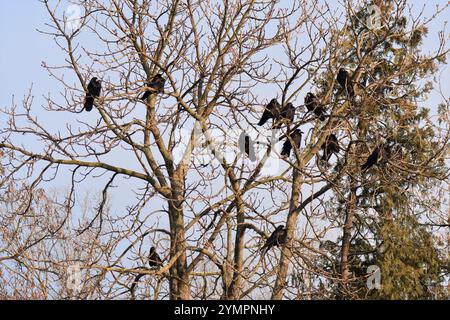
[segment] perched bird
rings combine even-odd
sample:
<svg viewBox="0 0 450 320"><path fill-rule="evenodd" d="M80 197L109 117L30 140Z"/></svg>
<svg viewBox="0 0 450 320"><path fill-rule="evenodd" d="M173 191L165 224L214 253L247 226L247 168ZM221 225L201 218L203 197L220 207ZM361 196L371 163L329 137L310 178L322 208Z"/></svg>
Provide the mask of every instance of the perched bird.
<svg viewBox="0 0 450 320"><path fill-rule="evenodd" d="M378 163L381 160L383 152L384 152L384 147L377 146L372 152L367 159L365 163L361 166L361 170L365 171L367 170Z"/></svg>
<svg viewBox="0 0 450 320"><path fill-rule="evenodd" d="M94 103L95 98L99 97L100 96L101 88L101 81L97 77L93 77L90 81L88 85L88 91L86 95L84 105L84 109L89 112L92 110Z"/></svg>
<svg viewBox="0 0 450 320"><path fill-rule="evenodd" d="M272 99L267 106L266 106L262 116L258 124L260 126L264 125L267 121L268 120L272 118L276 121L279 117L281 107L279 103L278 103L276 99Z"/></svg>
<svg viewBox="0 0 450 320"><path fill-rule="evenodd" d="M281 124L281 123L285 123L290 124L294 121L295 113L295 108L292 103L287 103L282 109L280 115L280 119L276 127L279 128Z"/></svg>
<svg viewBox="0 0 450 320"><path fill-rule="evenodd" d="M252 140L248 134L244 131L240 134L239 141L239 147L241 152L245 152L245 154L249 157L252 162L256 161L256 158L254 144Z"/></svg>
<svg viewBox="0 0 450 320"><path fill-rule="evenodd" d="M365 163L360 167L364 171L375 165L380 164L385 164L392 160L396 161L400 160L403 156L403 151L400 145L394 141L389 138L386 142L379 145L375 148L369 156Z"/></svg>
<svg viewBox="0 0 450 320"><path fill-rule="evenodd" d="M156 252L156 251L155 247L151 247L150 252L148 257L149 263L150 268L156 267L160 267L162 266L162 262L159 256ZM130 289L133 301L135 298L135 291L137 284L138 286L139 280L146 274L143 273L136 275Z"/></svg>
<svg viewBox="0 0 450 320"><path fill-rule="evenodd" d="M302 134L301 130L297 129L290 134L289 135L292 140L295 144L297 148L300 148ZM290 141L289 137L286 137L286 139L283 145L281 153L281 156L285 156L289 157L292 147L291 141Z"/></svg>
<svg viewBox="0 0 450 320"><path fill-rule="evenodd" d="M337 81L351 99L354 95L354 90L352 81L349 74L347 70L343 68L340 68L336 79Z"/></svg>
<svg viewBox="0 0 450 320"><path fill-rule="evenodd" d="M330 134L326 139L326 141L322 144L321 149L323 150L323 154L321 158L321 159L325 161L329 161L330 158L333 153L338 153L340 149L339 144L337 137L333 134Z"/></svg>
<svg viewBox="0 0 450 320"><path fill-rule="evenodd" d="M277 247L286 243L287 237L287 229L283 226L285 225L279 225L266 241L263 247L261 248L261 252L264 254L273 247L275 246Z"/></svg>
<svg viewBox="0 0 450 320"><path fill-rule="evenodd" d="M325 107L321 106L319 101L316 96L312 93L308 92L304 100L304 103L308 111L309 112L313 112L317 118L318 118L322 121L326 120L325 113Z"/></svg>
<svg viewBox="0 0 450 320"><path fill-rule="evenodd" d="M162 266L162 261L159 256L156 252L156 251L155 247L151 247L150 252L148 258L150 267L158 267Z"/></svg>
<svg viewBox="0 0 450 320"><path fill-rule="evenodd" d="M165 80L162 75L163 74L157 73L147 85L149 89L145 91L142 97L141 98L142 101L146 100L152 93L164 93Z"/></svg>

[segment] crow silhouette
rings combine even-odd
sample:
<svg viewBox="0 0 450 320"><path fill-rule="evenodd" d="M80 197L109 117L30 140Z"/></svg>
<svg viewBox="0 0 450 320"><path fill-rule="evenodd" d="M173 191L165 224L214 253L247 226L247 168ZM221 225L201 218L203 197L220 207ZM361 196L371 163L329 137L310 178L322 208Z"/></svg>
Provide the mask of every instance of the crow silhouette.
<svg viewBox="0 0 450 320"><path fill-rule="evenodd" d="M280 116L280 118L276 126L274 127L279 128L283 122L284 123L290 124L294 121L295 115L295 108L292 103L287 103L283 108L281 111Z"/></svg>
<svg viewBox="0 0 450 320"><path fill-rule="evenodd" d="M264 125L267 121L268 120L272 118L275 121L279 118L281 105L280 107L280 105L277 101L276 99L272 99L267 106L266 106L262 116L258 124L260 126Z"/></svg>
<svg viewBox="0 0 450 320"><path fill-rule="evenodd" d="M325 114L325 109L320 103L316 96L312 93L308 92L304 100L304 103L308 111L314 113L315 117L323 121L326 119Z"/></svg>
<svg viewBox="0 0 450 320"><path fill-rule="evenodd" d="M266 241L264 245L261 249L261 251L263 255L274 246L279 247L277 246L282 245L286 243L287 237L287 229L283 226L285 225L279 225Z"/></svg>
<svg viewBox="0 0 450 320"><path fill-rule="evenodd" d="M353 83L348 72L348 71L343 68L340 68L336 79L337 81L340 85L345 91L350 98L354 97L354 92Z"/></svg>
<svg viewBox="0 0 450 320"><path fill-rule="evenodd" d="M338 153L340 149L339 144L337 137L333 134L330 134L326 139L326 141L322 144L321 149L323 150L323 154L321 158L321 159L328 162L330 158L333 153Z"/></svg>
<svg viewBox="0 0 450 320"><path fill-rule="evenodd" d="M149 89L145 91L141 98L142 101L146 100L151 94L156 93L164 93L165 80L162 75L163 74L157 73L147 85Z"/></svg>
<svg viewBox="0 0 450 320"><path fill-rule="evenodd" d="M162 261L156 251L155 247L151 247L150 252L148 258L150 268L156 267L158 268L162 266ZM135 290L138 284L140 279L146 275L147 274L141 273L137 275L136 276L130 288L131 295L133 300L135 299Z"/></svg>
<svg viewBox="0 0 450 320"><path fill-rule="evenodd" d="M292 140L295 144L297 148L300 148L302 134L301 130L297 129L290 133L290 136ZM286 139L283 145L281 153L281 156L285 156L289 157L292 149L292 145L290 140L287 136Z"/></svg>
<svg viewBox="0 0 450 320"><path fill-rule="evenodd" d="M402 147L393 140L389 140L377 146L372 152L367 159L365 163L361 166L361 170L365 171L375 165L383 165L387 163L392 160L397 161L401 159L403 155Z"/></svg>
<svg viewBox="0 0 450 320"><path fill-rule="evenodd" d="M364 164L360 167L363 172L367 170L373 166L377 164L382 160L383 154L385 150L384 146L377 146L371 153Z"/></svg>
<svg viewBox="0 0 450 320"><path fill-rule="evenodd" d="M88 111L89 113L92 109L94 104L95 97L96 98L100 96L101 88L101 81L97 77L93 77L90 81L88 85L88 91L85 98L84 106L84 110Z"/></svg>
<svg viewBox="0 0 450 320"><path fill-rule="evenodd" d="M155 247L151 247L150 252L148 258L150 268L151 267L161 267L162 265L162 261L158 254L157 255Z"/></svg>

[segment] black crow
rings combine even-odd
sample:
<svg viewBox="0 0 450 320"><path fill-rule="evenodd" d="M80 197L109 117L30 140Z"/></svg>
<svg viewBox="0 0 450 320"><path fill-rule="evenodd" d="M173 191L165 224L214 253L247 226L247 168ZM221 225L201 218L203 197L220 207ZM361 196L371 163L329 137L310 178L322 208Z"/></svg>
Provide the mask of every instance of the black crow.
<svg viewBox="0 0 450 320"><path fill-rule="evenodd" d="M340 68L336 79L337 81L340 85L345 91L350 98L352 98L354 95L354 90L352 81L348 72L348 71L343 68Z"/></svg>
<svg viewBox="0 0 450 320"><path fill-rule="evenodd" d="M322 121L326 120L325 113L325 109L320 103L316 96L312 93L308 92L304 100L304 103L308 111L309 112L313 112L317 118L318 118Z"/></svg>
<svg viewBox="0 0 450 320"><path fill-rule="evenodd" d="M151 247L150 252L148 258L150 267L158 267L162 266L162 261L159 256L156 252L156 251L155 247Z"/></svg>
<svg viewBox="0 0 450 320"><path fill-rule="evenodd" d="M287 103L283 108L281 111L280 116L280 120L277 126L278 127L280 126L282 122L284 122L288 124L290 124L294 121L295 113L295 108L292 103Z"/></svg>
<svg viewBox="0 0 450 320"><path fill-rule="evenodd" d="M298 148L300 148L302 134L301 130L297 129L290 134L290 137L297 147ZM289 157L291 152L292 146L290 139L287 137L286 136L286 140L283 145L281 153L281 156L285 156Z"/></svg>
<svg viewBox="0 0 450 320"><path fill-rule="evenodd" d="M287 239L287 229L283 226L285 225L279 225L266 241L264 245L261 249L262 254L264 254L273 247L275 246L277 247L286 243Z"/></svg>
<svg viewBox="0 0 450 320"><path fill-rule="evenodd" d="M92 110L94 103L95 98L99 97L100 96L101 88L101 81L97 77L93 77L90 81L88 85L88 91L86 95L84 105L84 109L88 112Z"/></svg>
<svg viewBox="0 0 450 320"><path fill-rule="evenodd" d="M361 166L361 170L365 171L377 164L381 157L383 152L382 151L380 147L381 146L377 146L372 152L367 159L365 163Z"/></svg>
<svg viewBox="0 0 450 320"><path fill-rule="evenodd" d="M142 97L141 98L142 101L146 100L152 93L164 93L165 80L162 75L163 74L157 73L147 85L149 89L145 91Z"/></svg>
<svg viewBox="0 0 450 320"><path fill-rule="evenodd" d="M241 152L245 152L252 162L256 161L256 158L254 144L249 135L244 131L245 132L242 132L239 138L239 147Z"/></svg>
<svg viewBox="0 0 450 320"><path fill-rule="evenodd" d="M321 159L325 161L329 161L330 158L333 153L338 153L340 149L339 144L337 137L333 134L330 134L326 139L326 141L322 144L321 149L323 150L323 154L321 158Z"/></svg>
<svg viewBox="0 0 450 320"><path fill-rule="evenodd" d="M268 120L272 118L273 118L275 122L279 117L280 111L281 106L280 105L277 101L276 99L272 99L267 106L266 106L262 116L258 124L260 126L264 125L267 121Z"/></svg>
<svg viewBox="0 0 450 320"><path fill-rule="evenodd" d="M400 145L395 142L394 140L389 140L384 143L376 147L369 156L365 163L360 167L364 171L375 165L380 164L384 165L385 164L392 160L397 161L401 159L403 155L403 151Z"/></svg>

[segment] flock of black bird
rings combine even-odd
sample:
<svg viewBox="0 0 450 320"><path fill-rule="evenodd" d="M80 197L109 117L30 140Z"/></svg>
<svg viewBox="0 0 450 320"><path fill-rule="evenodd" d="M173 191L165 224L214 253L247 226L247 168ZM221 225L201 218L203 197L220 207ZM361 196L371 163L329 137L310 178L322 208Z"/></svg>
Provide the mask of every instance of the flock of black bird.
<svg viewBox="0 0 450 320"><path fill-rule="evenodd" d="M269 119L273 120L273 128L278 129L283 124L290 124L294 121L295 113L295 108L292 103L287 103L283 108L276 99L272 99L266 107L258 124L259 126L263 126ZM304 104L307 110L307 113L312 113L315 117L321 121L325 121L327 116L324 107L314 93L308 92L304 100ZM281 156L289 157L294 143L297 148L300 148L301 140L303 131L296 129L289 133L288 133L281 152ZM325 143L321 147L323 154L321 159L328 162L332 154L338 153L340 149L338 139L334 134L330 134L326 139ZM341 68L337 75L336 80L349 98L354 98L354 86L351 78L347 70ZM245 150L248 155L249 153L246 148Z"/></svg>
<svg viewBox="0 0 450 320"><path fill-rule="evenodd" d="M268 120L272 119L273 123L272 127L277 130L284 124L288 125L293 123L295 116L295 108L292 103L288 103L282 108L277 99L272 99L266 106L258 125L263 126ZM360 169L364 172L373 166L388 159L392 154L392 141L378 145L371 153L365 162ZM315 118L325 122L327 116L325 108L319 100L312 92L308 92L304 100L304 104L308 113L314 114ZM283 225L279 225L266 241L264 245L261 249L262 254L264 254L273 247L277 247L286 243L287 239L287 230ZM97 77L93 77L88 84L84 105L84 110L91 111L93 107L95 99L99 97L102 88L101 81ZM285 157L289 157L294 144L299 150L303 131L296 129L287 133L286 138L281 151L281 156ZM326 137L325 142L321 145L322 155L321 160L328 162L331 156L338 153L340 149L338 140L335 134L332 133ZM164 93L165 80L159 72L151 80L144 89L145 90L140 100L144 101L149 98L152 94ZM347 70L341 68L337 75L336 80L348 97L352 99L355 95L353 82ZM248 134L241 135L239 144L243 146L247 155L252 159L256 159L254 152L250 152L251 146L251 141ZM150 267L154 267L158 268L162 266L162 260L156 252L155 247L151 247L148 259ZM398 145L395 152L401 152Z"/></svg>

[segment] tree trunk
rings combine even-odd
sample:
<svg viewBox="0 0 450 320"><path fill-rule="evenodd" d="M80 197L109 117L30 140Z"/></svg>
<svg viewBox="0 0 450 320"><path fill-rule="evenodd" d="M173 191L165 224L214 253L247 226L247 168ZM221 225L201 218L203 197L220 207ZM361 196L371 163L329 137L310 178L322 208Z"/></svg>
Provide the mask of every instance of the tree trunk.
<svg viewBox="0 0 450 320"><path fill-rule="evenodd" d="M348 200L345 219L345 223L343 229L343 234L341 250L341 259L340 263L341 279L342 280L341 287L341 297L344 298L347 294L348 290L349 270L349 264L348 260L350 248L350 244L352 232L353 221L356 203L356 188L352 186L350 195Z"/></svg>
<svg viewBox="0 0 450 320"><path fill-rule="evenodd" d="M184 190L184 177L183 170L176 170L172 179L172 199L169 200L169 208L171 236L171 256L176 254L182 252L176 262L170 269L170 298L174 300L186 300L190 299L189 280L189 275L187 271L186 249L185 236L185 230L183 212Z"/></svg>
<svg viewBox="0 0 450 320"><path fill-rule="evenodd" d="M296 228L297 220L299 212L298 205L300 197L300 190L301 186L302 176L300 172L294 168L293 171L293 181L291 195L289 212L286 225L287 229L288 236L286 245L283 246L276 280L271 299L276 300L281 300L283 297L283 291L285 287L288 270L289 263L289 259L291 255L291 249L293 245L294 236L294 232Z"/></svg>
<svg viewBox="0 0 450 320"><path fill-rule="evenodd" d="M235 182L233 185L234 192L236 193L237 222L237 227L234 252L234 268L233 277L230 285L227 291L226 296L227 300L233 300L238 299L241 287L242 278L243 262L245 230L245 226L244 205L241 198L239 194L239 184Z"/></svg>

